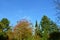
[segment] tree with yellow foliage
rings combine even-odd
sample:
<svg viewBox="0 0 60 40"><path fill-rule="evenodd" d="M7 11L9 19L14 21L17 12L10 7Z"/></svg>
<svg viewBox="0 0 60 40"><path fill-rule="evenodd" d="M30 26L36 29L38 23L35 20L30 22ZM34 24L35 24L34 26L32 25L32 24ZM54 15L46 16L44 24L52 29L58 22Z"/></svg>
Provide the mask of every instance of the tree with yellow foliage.
<svg viewBox="0 0 60 40"><path fill-rule="evenodd" d="M15 27L14 30L15 38L17 38L17 40L26 40L30 37L32 36L32 32L31 23L30 23L26 20L25 19L20 21L19 21Z"/></svg>

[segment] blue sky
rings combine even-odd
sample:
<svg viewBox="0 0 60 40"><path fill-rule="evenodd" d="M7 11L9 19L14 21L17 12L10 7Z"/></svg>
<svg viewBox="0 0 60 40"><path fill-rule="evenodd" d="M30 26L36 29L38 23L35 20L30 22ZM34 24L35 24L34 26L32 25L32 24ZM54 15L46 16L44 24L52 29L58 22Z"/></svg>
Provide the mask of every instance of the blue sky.
<svg viewBox="0 0 60 40"><path fill-rule="evenodd" d="M4 18L8 18L10 21L12 26L13 24L13 26L16 25L17 21L18 21L25 18L29 20L31 20L32 23L35 23L36 19L39 23L43 15L46 15L51 19L55 21L55 12L56 14L55 6L53 2L53 0L0 0L0 19Z"/></svg>

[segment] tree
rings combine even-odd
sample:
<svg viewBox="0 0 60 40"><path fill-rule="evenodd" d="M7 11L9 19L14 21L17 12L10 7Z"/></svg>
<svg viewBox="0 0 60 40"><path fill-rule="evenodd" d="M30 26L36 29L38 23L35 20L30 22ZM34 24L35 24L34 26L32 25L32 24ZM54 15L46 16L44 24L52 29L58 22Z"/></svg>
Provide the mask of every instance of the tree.
<svg viewBox="0 0 60 40"><path fill-rule="evenodd" d="M15 26L14 31L15 35L17 35L17 36L18 39L16 40L25 40L23 39L27 40L29 36L30 38L32 35L32 29L30 24L27 20L23 19L25 20L22 20ZM16 38L16 37L15 37L15 38Z"/></svg>
<svg viewBox="0 0 60 40"><path fill-rule="evenodd" d="M2 31L8 31L6 30L10 29L10 24L9 26L10 23L8 19L7 18L3 18L1 21L2 26L1 27Z"/></svg>
<svg viewBox="0 0 60 40"><path fill-rule="evenodd" d="M9 26L10 23L8 19L6 18L2 18L2 20L0 22L0 40L8 40L8 35L6 33L10 28L10 24Z"/></svg>
<svg viewBox="0 0 60 40"><path fill-rule="evenodd" d="M36 20L35 29L35 35L36 39L40 39L41 38L40 29L40 28L37 21Z"/></svg>
<svg viewBox="0 0 60 40"><path fill-rule="evenodd" d="M42 36L42 40L47 40L48 36L48 30L50 26L50 21L48 17L47 16L43 16L41 22L42 34L43 38Z"/></svg>
<svg viewBox="0 0 60 40"><path fill-rule="evenodd" d="M58 26L55 22L51 21L50 22L50 27L49 31L50 33L54 32L58 32L59 31Z"/></svg>
<svg viewBox="0 0 60 40"><path fill-rule="evenodd" d="M35 29L35 34L37 35L39 31L39 27L37 22L36 20Z"/></svg>
<svg viewBox="0 0 60 40"><path fill-rule="evenodd" d="M0 32L4 32L3 31L4 24L0 22Z"/></svg>
<svg viewBox="0 0 60 40"><path fill-rule="evenodd" d="M57 18L57 23L59 23L60 25L60 0L54 0L54 2L56 10L56 18L57 16L56 20Z"/></svg>
<svg viewBox="0 0 60 40"><path fill-rule="evenodd" d="M8 35L6 33L2 33L1 31L0 36L0 40L8 40Z"/></svg>
<svg viewBox="0 0 60 40"><path fill-rule="evenodd" d="M50 33L54 32L58 32L59 30L58 29L58 25L54 22L50 20L47 16L43 16L41 22L42 36L43 36L42 39L43 40L47 40L47 38L48 38Z"/></svg>
<svg viewBox="0 0 60 40"><path fill-rule="evenodd" d="M60 40L60 32L53 32L49 34L50 38L49 36L48 40Z"/></svg>

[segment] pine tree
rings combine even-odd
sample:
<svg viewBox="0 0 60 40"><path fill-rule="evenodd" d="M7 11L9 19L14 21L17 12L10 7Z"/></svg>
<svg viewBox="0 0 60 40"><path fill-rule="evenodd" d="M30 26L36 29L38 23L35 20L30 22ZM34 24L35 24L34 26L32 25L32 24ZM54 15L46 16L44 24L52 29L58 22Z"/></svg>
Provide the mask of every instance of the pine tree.
<svg viewBox="0 0 60 40"><path fill-rule="evenodd" d="M47 16L43 16L41 22L42 36L43 36L42 39L43 40L47 40L47 38L48 38L50 33L60 31L58 29L58 25L54 22L50 20Z"/></svg>
<svg viewBox="0 0 60 40"><path fill-rule="evenodd" d="M42 34L43 38L42 36L42 40L47 40L48 36L48 30L50 26L50 21L48 17L47 16L43 16L41 22Z"/></svg>
<svg viewBox="0 0 60 40"><path fill-rule="evenodd" d="M36 20L35 29L35 33L36 39L40 39L40 37L41 39L40 28L37 21Z"/></svg>

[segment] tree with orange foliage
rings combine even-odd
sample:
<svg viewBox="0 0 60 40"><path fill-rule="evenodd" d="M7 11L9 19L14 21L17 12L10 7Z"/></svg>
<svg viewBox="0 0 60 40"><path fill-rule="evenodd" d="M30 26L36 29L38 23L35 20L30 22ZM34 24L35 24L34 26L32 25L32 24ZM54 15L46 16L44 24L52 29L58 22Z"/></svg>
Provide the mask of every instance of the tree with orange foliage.
<svg viewBox="0 0 60 40"><path fill-rule="evenodd" d="M25 20L22 20L19 22L18 23L15 27L14 30L15 38L17 38L17 40L27 40L27 38L32 36L32 32L31 23L30 24L27 20L23 19Z"/></svg>

